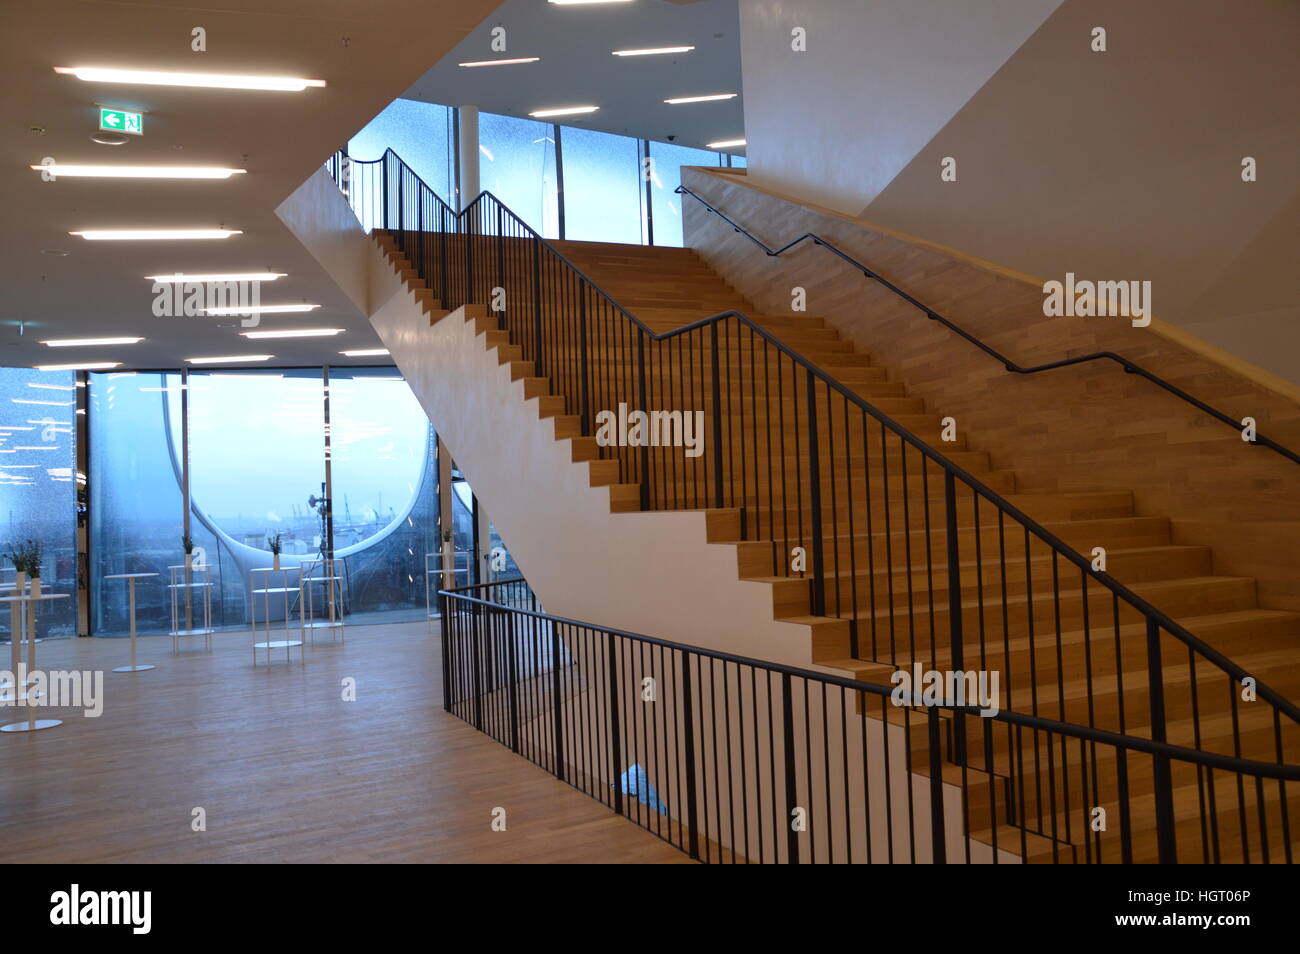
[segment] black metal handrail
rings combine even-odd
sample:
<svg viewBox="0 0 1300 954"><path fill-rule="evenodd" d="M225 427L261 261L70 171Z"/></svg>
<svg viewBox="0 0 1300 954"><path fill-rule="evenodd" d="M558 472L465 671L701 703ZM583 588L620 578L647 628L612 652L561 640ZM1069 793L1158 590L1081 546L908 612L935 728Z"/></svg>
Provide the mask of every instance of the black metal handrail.
<svg viewBox="0 0 1300 954"><path fill-rule="evenodd" d="M921 311L931 320L937 321L1002 364L1007 371L1027 375L1102 360L1112 361L1120 365L1126 373L1136 374L1230 427L1240 435L1243 424L1122 355L1109 351L1097 352L1032 366L1024 366L1005 355L946 317L932 309L826 239L814 233L806 232L778 248L771 247L687 186L678 186L674 192L690 196L771 257L779 256L807 241L824 248L853 268ZM1294 463L1300 464L1299 454L1256 431L1251 443L1271 449Z"/></svg>
<svg viewBox="0 0 1300 954"><path fill-rule="evenodd" d="M360 164L365 174L349 183L350 201L390 234L446 309L492 301L501 326L578 421L580 435L593 436L596 406L701 407L711 411L709 468L646 448L598 447L599 456L618 461L620 480L639 485L640 509L694 506L739 511L739 539L770 542L772 576L806 584L809 617L848 622L848 654L858 658L868 624L872 658L897 662L899 640L906 638L911 658L920 659L917 626L929 626L929 660L939 659L938 627L951 629L950 662L961 670L965 651L964 625L978 631L980 661L1024 662L1014 643L1028 625L1028 691L1019 685L1021 703L1039 715L1039 684L1055 684L1060 721L1068 721L1064 671L1068 664L1085 670L1088 681L1086 724L1109 718L1123 735L1131 732L1134 713L1126 712L1123 676L1135 655L1146 659L1144 731L1165 742L1169 711L1182 712L1190 691L1191 731L1198 749L1210 722L1203 719L1198 659L1226 675L1232 726L1242 718L1237 689L1251 674L1091 562L955 461L940 453L829 373L738 311L726 311L659 334L626 310L554 247L489 193L481 193L464 211L454 212L390 150L379 160ZM1300 708L1261 682L1256 695L1269 704L1276 761L1283 762ZM1032 580L1035 565L1051 578L1055 641L1036 658L1036 624L1050 633L1053 621L1040 620ZM1117 681L1118 714L1094 712L1094 681ZM1089 619L1110 610L1115 658L1101 659L1100 631ZM1024 566L1008 559L1006 521L1023 536ZM974 515L973 543L962 558L958 511ZM1082 641L1063 640L1063 613L1081 615ZM943 516L931 514L930 474L943 481ZM922 544L927 606L916 606L914 586ZM1062 592L1061 560L1078 572L1077 593ZM978 613L975 618L961 575L970 574L973 555ZM810 556L810 569L794 571L787 560L793 546ZM1185 662L1162 647L1161 632L1170 634L1186 653ZM997 574L984 578L985 547L997 551ZM1095 608L1090 581L1110 594L1111 606ZM1146 629L1125 633L1122 616L1137 613ZM884 526L882 569L876 568L876 530ZM943 539L947 560L934 560L931 544ZM1179 680L1166 687L1165 667L1177 666ZM1024 601L1009 596L1008 584L1025 587ZM992 507L992 520L981 529L983 504ZM958 482L971 493L959 499ZM995 646L999 620L1003 646ZM898 442L892 460L888 440Z"/></svg>
<svg viewBox="0 0 1300 954"><path fill-rule="evenodd" d="M700 861L949 860L1000 861L999 849L1052 861L1145 861L1173 862L1196 854L1207 862L1292 859L1286 782L1300 782L1300 767L1248 760L1006 710L986 711L959 698L923 699L889 686L707 649L541 612L525 579L518 578L441 590L444 708ZM1051 767L1060 770L1040 812L1053 818L1049 838L1029 830L1024 792L997 785L993 740L1005 734L1008 752L1026 752L1025 738L1045 739ZM1211 805L1202 803L1200 818L1175 819L1172 800L1159 788L1192 779L1253 792L1256 805L1242 797L1236 807L1242 842L1234 846ZM971 740L982 738L984 761L945 778L944 725L964 725ZM875 774L916 770L929 776L929 805L896 797L887 783L872 809L871 767ZM867 719L903 726L910 742L891 759L887 733L872 747ZM881 819L906 815L906 855L891 829L887 846L872 847L871 830ZM943 804L945 783L961 795L961 832L950 834ZM776 821L797 809L813 814L803 834L781 835ZM1134 835L1156 831L1155 858L1135 849ZM1145 769L1168 765L1169 773L1151 772L1156 798L1145 798ZM1118 812L1118 824L1097 826L1097 806ZM923 710L914 723L926 738L910 738L912 709ZM916 845L921 830L929 833L930 855ZM1266 794L1265 780L1277 782L1277 804ZM835 808L830 795L842 791L845 797ZM1015 828L1010 843L999 830Z"/></svg>

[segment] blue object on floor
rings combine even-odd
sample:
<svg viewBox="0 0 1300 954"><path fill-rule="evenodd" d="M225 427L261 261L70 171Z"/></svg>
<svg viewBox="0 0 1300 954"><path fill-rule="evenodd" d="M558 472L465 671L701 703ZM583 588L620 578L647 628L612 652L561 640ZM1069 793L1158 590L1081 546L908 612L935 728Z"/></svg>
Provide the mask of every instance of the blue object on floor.
<svg viewBox="0 0 1300 954"><path fill-rule="evenodd" d="M625 794L634 796L637 800L664 815L668 814L667 808L660 800L653 786L649 783L644 770L640 764L636 763L623 773L620 779L621 790Z"/></svg>

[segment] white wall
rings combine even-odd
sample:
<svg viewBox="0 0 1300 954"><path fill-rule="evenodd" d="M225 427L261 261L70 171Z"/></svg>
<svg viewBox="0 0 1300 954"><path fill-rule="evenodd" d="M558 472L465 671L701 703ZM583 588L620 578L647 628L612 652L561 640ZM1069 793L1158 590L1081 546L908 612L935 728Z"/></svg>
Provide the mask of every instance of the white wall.
<svg viewBox="0 0 1300 954"><path fill-rule="evenodd" d="M741 0L742 49L750 182L1042 279L1061 279L1068 270L1083 278L1150 281L1156 318L1226 353L1259 381L1272 376L1300 385L1300 292L1293 263L1300 222L1300 133L1294 120L1300 83L1300 4L1293 0L989 0ZM770 244L790 238L778 222L759 222L756 229ZM1244 184L1239 173L1245 155L1258 160L1258 181ZM808 29L808 52L790 51L791 27ZM943 158L957 161L957 181L940 180ZM1096 26L1107 30L1105 53L1090 48Z"/></svg>
<svg viewBox="0 0 1300 954"><path fill-rule="evenodd" d="M742 67L749 176L757 183L842 212L856 214L870 202L1056 8L1061 0L870 0L740 0ZM791 30L798 26L807 31L807 52L793 52Z"/></svg>

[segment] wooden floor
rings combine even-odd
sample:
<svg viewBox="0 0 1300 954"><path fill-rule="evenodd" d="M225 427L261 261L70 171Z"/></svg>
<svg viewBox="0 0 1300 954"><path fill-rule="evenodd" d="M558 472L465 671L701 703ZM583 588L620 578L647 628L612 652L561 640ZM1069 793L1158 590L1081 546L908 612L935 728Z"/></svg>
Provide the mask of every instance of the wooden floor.
<svg viewBox="0 0 1300 954"><path fill-rule="evenodd" d="M173 657L169 637L141 638L140 663L157 663L156 670L134 674L104 673L104 713L87 719L77 710L45 710L41 715L65 718L65 725L34 733L0 733L0 862L604 862L687 863L686 856L532 765L441 709L440 645L422 623L349 627L345 644L307 646L306 668L279 660L273 668L253 667L248 633L219 634L211 654L192 648ZM122 639L58 639L37 644L39 669L108 669L128 662L129 643ZM491 812L505 808L507 831L491 831ZM206 809L207 831L191 831L194 808ZM343 702L343 679L356 679L357 702ZM3 708L0 722L15 721L14 708Z"/></svg>

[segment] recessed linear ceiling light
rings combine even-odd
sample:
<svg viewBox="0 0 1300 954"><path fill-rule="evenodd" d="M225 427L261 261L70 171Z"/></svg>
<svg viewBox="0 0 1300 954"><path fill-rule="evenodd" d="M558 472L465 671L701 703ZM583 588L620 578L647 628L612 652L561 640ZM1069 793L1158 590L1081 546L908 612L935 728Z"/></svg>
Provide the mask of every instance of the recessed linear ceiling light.
<svg viewBox="0 0 1300 954"><path fill-rule="evenodd" d="M361 349L340 351L339 354L350 357L358 357L385 356L390 354L389 349L381 348L373 349Z"/></svg>
<svg viewBox="0 0 1300 954"><path fill-rule="evenodd" d="M686 97L670 98L663 101L668 104L685 104L728 100L736 97L739 94L733 93L715 94Z"/></svg>
<svg viewBox="0 0 1300 954"><path fill-rule="evenodd" d="M325 87L325 81L290 77L138 70L92 67L54 67L55 72L74 75L83 81L132 84L297 92L309 87Z"/></svg>
<svg viewBox="0 0 1300 954"><path fill-rule="evenodd" d="M673 47L651 48L612 51L612 55L623 57L649 55L681 53L692 51L696 48L693 46L677 46Z"/></svg>
<svg viewBox="0 0 1300 954"><path fill-rule="evenodd" d="M568 115L581 114L594 112L598 110L599 106L576 106L569 107L546 109L530 112L529 115L535 118L539 118Z"/></svg>
<svg viewBox="0 0 1300 954"><path fill-rule="evenodd" d="M250 306L224 306L201 309L200 314L214 316L241 315L251 315L306 312L322 307L318 304L284 304L278 305Z"/></svg>
<svg viewBox="0 0 1300 954"><path fill-rule="evenodd" d="M273 331L241 332L242 336L252 339L293 338L302 337L315 337L332 336L341 333L344 329L319 329L298 329Z"/></svg>
<svg viewBox="0 0 1300 954"><path fill-rule="evenodd" d="M631 2L631 0L548 0L548 2L557 5L581 5L594 4Z"/></svg>
<svg viewBox="0 0 1300 954"><path fill-rule="evenodd" d="M146 280L162 283L219 282L238 281L273 281L281 277L286 277L287 273L261 272L259 273L230 273L196 274L175 273L170 275L163 275L145 276Z"/></svg>
<svg viewBox="0 0 1300 954"><path fill-rule="evenodd" d="M73 231L68 234L82 237L87 240L177 240L200 239L225 239L233 235L242 234L242 230L212 229L110 229L108 230L93 230Z"/></svg>
<svg viewBox="0 0 1300 954"><path fill-rule="evenodd" d="M30 168L56 178L64 177L146 178L167 179L227 179L236 174L245 174L247 170L221 167L124 166L55 164L46 165L32 164Z"/></svg>
<svg viewBox="0 0 1300 954"><path fill-rule="evenodd" d="M122 362L84 362L82 363L47 365L41 365L35 366L37 370L46 371L102 370L119 367Z"/></svg>
<svg viewBox="0 0 1300 954"><path fill-rule="evenodd" d="M493 60L464 62L457 64L461 67L470 68L501 65L506 65L525 64L539 61L541 57L524 57L520 58L501 59Z"/></svg>
<svg viewBox="0 0 1300 954"><path fill-rule="evenodd" d="M240 355L186 358L187 363L196 365L224 363L257 362L271 360L275 355L265 354L259 355Z"/></svg>
<svg viewBox="0 0 1300 954"><path fill-rule="evenodd" d="M51 347L98 346L135 344L142 340L142 337L111 337L107 338L57 339L48 339L40 342L45 345Z"/></svg>
<svg viewBox="0 0 1300 954"><path fill-rule="evenodd" d="M706 144L707 148L718 149L746 146L746 139L734 139L714 142Z"/></svg>

